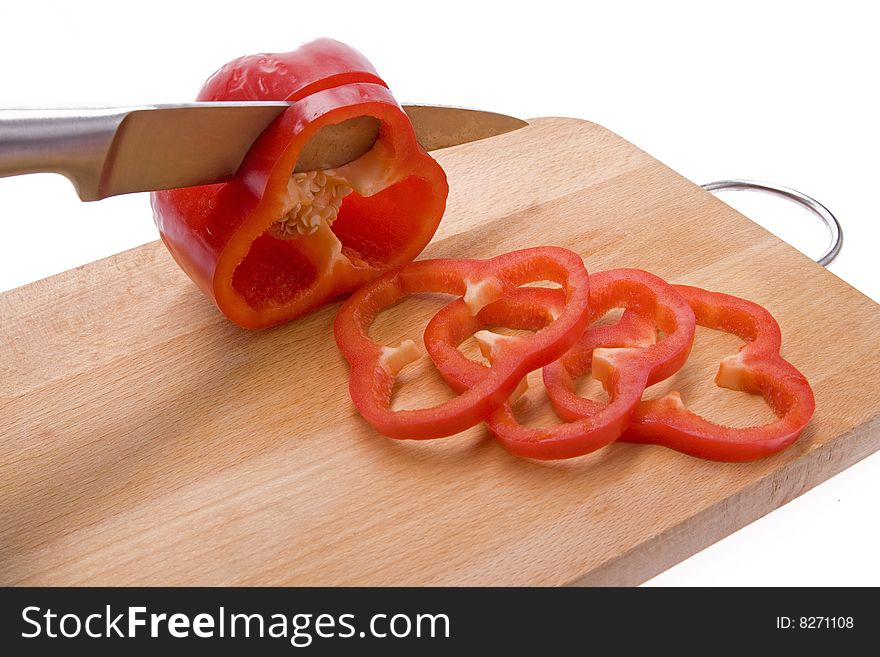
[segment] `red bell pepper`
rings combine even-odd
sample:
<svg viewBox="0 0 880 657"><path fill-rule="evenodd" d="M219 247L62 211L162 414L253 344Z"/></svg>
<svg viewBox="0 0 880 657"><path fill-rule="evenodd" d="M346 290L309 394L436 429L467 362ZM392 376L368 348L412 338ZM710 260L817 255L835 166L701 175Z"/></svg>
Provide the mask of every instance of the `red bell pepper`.
<svg viewBox="0 0 880 657"><path fill-rule="evenodd" d="M712 460L740 462L757 459L782 450L798 438L812 417L815 407L814 395L806 378L791 364L780 356L781 334L778 324L769 312L757 304L737 297L687 286L675 286L692 307L699 325L734 334L746 341L737 354L726 358L721 362L715 381L718 386L762 395L779 419L767 425L743 428L720 426L688 410L684 405L679 394L673 392L661 398L641 402L621 440L662 445L691 455Z"/></svg>
<svg viewBox="0 0 880 657"><path fill-rule="evenodd" d="M543 369L545 385L554 405L561 400L560 416L569 422L546 428L528 428L518 422L508 401L488 418L487 424L499 443L513 454L536 459L562 459L582 455L604 446L620 436L637 406L646 386L666 378L679 369L686 360L693 340L695 321L687 302L660 278L641 270L621 269L591 275L590 317L596 320L613 308L627 308L618 323L587 329L579 341L562 357ZM477 385L495 366L497 359L522 340L476 330L486 326L504 326L509 328L535 330L541 328L557 314L564 300L557 289L520 288L485 308L470 320L460 307L451 304L438 311L425 330L425 344L438 369L454 390L461 391ZM602 404L579 397L574 392L574 378L590 371L592 362L593 377L601 380L609 393L610 403ZM466 358L456 347L470 335L475 335L492 364L491 368ZM663 331L665 337L657 342L657 330Z"/></svg>
<svg viewBox="0 0 880 657"><path fill-rule="evenodd" d="M251 148L234 178L226 183L153 193L154 217L163 240L177 262L228 318L244 327L259 328L277 324L302 315L417 256L433 236L444 210L448 188L442 168L418 145L410 121L366 59L355 50L334 40L320 39L289 53L253 55L232 61L215 73L197 96L200 101L285 100L296 101L264 131ZM379 137L370 151L353 162L331 171L292 174L302 148L320 128L360 116L372 116L380 121Z"/></svg>
<svg viewBox="0 0 880 657"><path fill-rule="evenodd" d="M351 367L350 394L362 416L381 433L392 438L413 439L439 438L460 432L483 420L508 398L525 375L561 356L581 336L589 318L589 278L579 255L558 247L541 247L512 252L486 260L437 259L414 262L364 285L342 305L335 322L335 335L338 346ZM408 295L422 293L442 293L463 297L448 304L459 317L469 318L483 307L519 286L542 279L560 284L562 290L556 290L562 303L555 320L546 322L545 328L519 340L497 357L482 379L453 399L429 408L396 411L391 409L391 398L395 377L402 367L419 357L418 349L411 339L394 348L378 344L368 336L368 329L380 312Z"/></svg>

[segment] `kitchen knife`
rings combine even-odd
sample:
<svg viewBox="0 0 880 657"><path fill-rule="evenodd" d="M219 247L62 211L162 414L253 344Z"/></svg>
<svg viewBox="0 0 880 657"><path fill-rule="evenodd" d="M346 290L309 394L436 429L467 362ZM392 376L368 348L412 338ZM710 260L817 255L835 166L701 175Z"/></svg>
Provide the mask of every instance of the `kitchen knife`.
<svg viewBox="0 0 880 657"><path fill-rule="evenodd" d="M288 106L288 102L215 102L121 108L0 110L0 177L39 172L61 173L72 181L82 201L89 201L126 193L222 182L234 174L255 138ZM413 124L419 143L427 150L434 150L502 134L527 125L525 121L497 113L443 106L411 105L403 106ZM372 147L380 127L376 118L363 116L323 128L304 148L294 170L305 171L335 167L354 160Z"/></svg>

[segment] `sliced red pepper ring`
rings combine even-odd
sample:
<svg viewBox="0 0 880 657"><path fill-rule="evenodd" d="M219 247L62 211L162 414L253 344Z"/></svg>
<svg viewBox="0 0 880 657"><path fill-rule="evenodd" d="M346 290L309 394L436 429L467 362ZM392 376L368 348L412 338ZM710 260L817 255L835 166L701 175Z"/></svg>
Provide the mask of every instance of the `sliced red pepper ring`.
<svg viewBox="0 0 880 657"><path fill-rule="evenodd" d="M539 247L509 253L485 260L441 259L414 262L364 285L345 302L337 315L334 328L337 344L351 367L350 394L361 415L383 435L402 439L426 439L443 437L458 433L482 421L509 397L523 377L565 353L582 334L589 319L589 277L581 259L576 253L559 247ZM428 408L408 410L391 410L391 399L395 377L401 368L418 357L418 350L411 340L393 348L381 345L368 337L368 329L380 312L412 294L443 293L463 297L450 303L465 319L520 285L543 280L558 282L563 303L556 319L532 335L524 338L495 361L482 380L453 399Z"/></svg>
<svg viewBox="0 0 880 657"><path fill-rule="evenodd" d="M204 86L197 100L290 100L293 104L266 129L254 143L235 176L227 183L156 192L152 196L155 219L162 239L179 265L231 320L247 328L266 327L301 316L389 270L413 260L430 241L444 211L448 187L443 169L419 146L410 121L369 63L355 50L336 41L321 39L288 53L242 57L221 68ZM293 173L300 156L318 130L360 117L374 117L379 123L378 137L372 149L351 163L332 169Z"/></svg>
<svg viewBox="0 0 880 657"><path fill-rule="evenodd" d="M576 457L593 451L611 442L621 435L640 400L646 386L669 376L686 361L693 339L695 319L687 303L662 279L641 270L619 269L591 275L590 320L598 319L613 308L626 308L623 317L615 324L586 329L579 341L561 358L544 368L545 385L553 385L559 396L564 396L576 411L563 418L571 421L552 427L538 428L524 427L516 418L508 401L489 417L487 424L501 445L513 454L536 459L559 459ZM438 370L455 390L464 390L478 384L504 355L523 340L476 330L489 326L536 330L553 319L563 300L557 289L520 288L489 305L469 319L460 307L450 304L433 316L425 331L425 344ZM595 377L601 379L609 394L610 403L604 404L582 398L574 393L575 377L590 371L592 357ZM467 358L456 348L470 335L475 335L492 368ZM665 333L664 339L657 341L657 329Z"/></svg>
<svg viewBox="0 0 880 657"><path fill-rule="evenodd" d="M734 334L746 341L737 354L727 357L721 362L715 381L721 387L761 395L779 419L763 426L740 428L718 425L688 410L684 405L679 394L674 392L658 399L644 401L639 406L621 440L632 442L662 445L693 456L712 460L738 462L754 460L777 452L792 444L800 435L812 417L815 407L814 395L806 378L790 363L780 356L781 332L777 322L767 310L757 304L737 297L693 287L676 285L676 289L688 301L695 313L698 325Z"/></svg>

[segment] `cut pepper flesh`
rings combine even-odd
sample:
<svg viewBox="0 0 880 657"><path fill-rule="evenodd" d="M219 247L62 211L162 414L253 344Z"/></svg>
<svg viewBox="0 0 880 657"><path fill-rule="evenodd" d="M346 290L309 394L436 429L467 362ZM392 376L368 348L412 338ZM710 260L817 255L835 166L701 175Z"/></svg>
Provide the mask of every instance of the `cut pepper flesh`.
<svg viewBox="0 0 880 657"><path fill-rule="evenodd" d="M363 417L381 433L392 438L425 439L448 436L464 430L485 419L514 392L523 376L564 354L582 334L589 319L589 277L579 255L558 247L540 247L516 251L486 260L439 259L414 262L364 285L345 302L337 315L334 327L337 344L351 367L349 388L352 399ZM453 399L428 408L405 410L391 410L391 400L396 373L417 355L411 340L393 348L378 344L368 336L368 329L380 312L412 294L441 293L461 297L446 306L466 321L472 317L470 307L482 307L521 285L540 280L554 281L562 287L556 291L560 302L558 316L532 335L517 340L516 345L500 354L482 379Z"/></svg>
<svg viewBox="0 0 880 657"><path fill-rule="evenodd" d="M448 188L442 168L419 146L410 121L372 67L357 51L336 41L321 39L289 53L248 56L229 63L211 77L198 96L199 101L286 100L293 102L256 140L233 178L225 183L152 193L154 215L161 237L180 266L231 320L247 328L258 328L277 324L302 315L417 256L433 236L444 210ZM293 173L301 153L321 128L369 116L379 121L378 139L369 151L354 161L331 170Z"/></svg>
<svg viewBox="0 0 880 657"><path fill-rule="evenodd" d="M590 310L591 322L614 308L627 308L619 322L586 329L582 336L564 356L544 368L545 385L566 396L576 412L560 415L569 422L551 427L533 428L522 425L516 418L509 400L487 419L488 426L500 444L513 454L538 459L559 459L579 456L598 449L620 436L640 400L645 387L674 373L687 359L694 333L694 316L685 300L660 278L639 270L619 269L591 275ZM494 368L494 364L523 339L500 336L493 338L475 332L488 326L535 330L553 321L565 301L559 290L543 288L519 288L484 308L474 317L469 317L461 308L451 304L440 310L425 328L425 344L438 370L454 390L462 391L476 385ZM579 397L574 392L574 379L590 370L592 361L595 378L600 378L610 396L610 403L604 404ZM467 358L457 348L468 336L481 335L485 355L493 363L491 368ZM666 335L657 341L658 329Z"/></svg>
<svg viewBox="0 0 880 657"><path fill-rule="evenodd" d="M673 392L661 398L642 402L632 417L629 427L621 439L625 441L663 445L690 455L712 460L737 462L753 460L778 452L797 440L812 417L815 407L813 391L805 377L780 355L781 332L778 324L771 314L758 304L737 297L689 286L675 285L676 289L690 304L696 316L698 325L734 334L746 341L737 354L727 357L721 362L715 381L718 386L762 396L778 418L775 422L760 426L741 428L718 425L688 410L677 392Z"/></svg>

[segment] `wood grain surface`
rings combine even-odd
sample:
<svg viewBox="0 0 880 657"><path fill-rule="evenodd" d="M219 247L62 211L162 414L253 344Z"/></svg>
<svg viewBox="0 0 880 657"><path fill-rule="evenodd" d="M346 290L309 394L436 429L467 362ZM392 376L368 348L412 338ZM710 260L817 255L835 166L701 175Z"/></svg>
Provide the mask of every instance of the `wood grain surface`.
<svg viewBox="0 0 880 657"><path fill-rule="evenodd" d="M513 133L436 153L450 178L449 212L424 256L483 257L530 245L559 244L581 252L590 270L624 266L646 268L668 279L741 295L763 304L778 317L784 333L783 354L808 376L816 391L817 415L799 442L780 455L751 464L711 464L658 447L616 444L580 459L557 463L532 462L507 455L480 426L448 440L400 443L380 437L358 417L347 394L347 366L335 348L331 327L337 304L292 324L263 332L244 332L223 319L156 242L6 293L0 299L0 584L633 584L644 580L793 498L880 447L880 307L708 193L604 128L578 120L547 118ZM691 406L712 419L744 425L771 417L759 398L716 388L711 381L719 359L739 346L733 337L699 329L691 361L674 379L647 391L652 397L674 386ZM415 298L383 314L373 332L379 340L419 339L424 321L442 302ZM449 395L424 359L406 370L394 403L400 407L431 403ZM538 380L518 409L530 424L553 421ZM584 394L602 394L587 381Z"/></svg>

